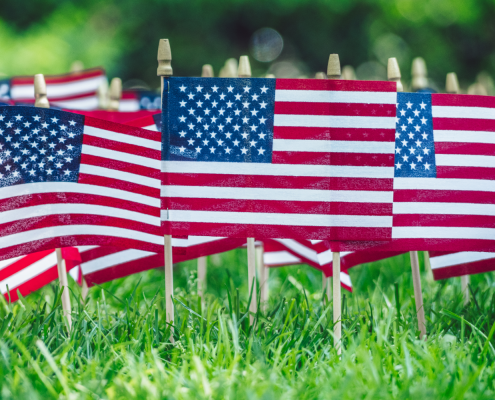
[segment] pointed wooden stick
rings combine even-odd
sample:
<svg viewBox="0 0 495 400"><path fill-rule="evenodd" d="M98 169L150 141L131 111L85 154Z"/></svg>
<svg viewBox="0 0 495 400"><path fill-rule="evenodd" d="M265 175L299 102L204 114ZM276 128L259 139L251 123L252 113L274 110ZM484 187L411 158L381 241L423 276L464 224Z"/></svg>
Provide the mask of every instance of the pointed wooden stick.
<svg viewBox="0 0 495 400"><path fill-rule="evenodd" d="M446 75L446 93L458 94L460 91L459 84L457 76L455 72L451 72Z"/></svg>
<svg viewBox="0 0 495 400"><path fill-rule="evenodd" d="M327 303L329 303L332 298L331 282L329 281L329 277L328 279L323 271L322 273L322 289L325 289L325 295Z"/></svg>
<svg viewBox="0 0 495 400"><path fill-rule="evenodd" d="M56 248L57 260L57 268L60 286L62 291L62 306L64 315L67 320L69 331L71 328L71 311L70 298L69 294L67 273L65 265L65 260L63 260L61 248ZM47 97L47 91L45 79L43 74L36 74L34 77L35 107L44 108L49 108L50 106Z"/></svg>
<svg viewBox="0 0 495 400"><path fill-rule="evenodd" d="M349 65L347 65L342 68L342 79L345 80L356 80L356 75L353 67Z"/></svg>
<svg viewBox="0 0 495 400"><path fill-rule="evenodd" d="M419 260L417 251L411 251L410 254L412 272L414 292L415 296L416 309L418 321L418 328L420 332L420 337L425 339L426 335L426 322L425 317L423 300L422 293L421 282L419 270Z"/></svg>
<svg viewBox="0 0 495 400"><path fill-rule="evenodd" d="M110 84L109 95L109 101L108 110L111 111L118 111L119 109L120 102L122 95L122 82L120 78L114 77L116 78L113 78Z"/></svg>
<svg viewBox="0 0 495 400"><path fill-rule="evenodd" d="M98 108L103 110L107 110L109 106L109 85L108 80L105 76L104 78L97 89L98 103Z"/></svg>
<svg viewBox="0 0 495 400"><path fill-rule="evenodd" d="M342 352L342 334L341 311L341 287L340 274L341 270L340 259L340 252L333 252L333 259L332 263L333 275L333 311L334 333L334 345L337 349L337 353L340 355Z"/></svg>
<svg viewBox="0 0 495 400"><path fill-rule="evenodd" d="M80 72L84 70L84 65L82 61L78 60L77 60L73 62L70 67L70 72L75 73Z"/></svg>
<svg viewBox="0 0 495 400"><path fill-rule="evenodd" d="M411 87L413 91L415 91L427 88L428 84L426 63L424 59L420 57L416 57L413 61L411 70L412 74L412 80Z"/></svg>
<svg viewBox="0 0 495 400"><path fill-rule="evenodd" d="M203 298L207 285L206 277L207 273L207 257L203 256L197 259L197 273L198 287L197 291L199 297Z"/></svg>
<svg viewBox="0 0 495 400"><path fill-rule="evenodd" d="M387 73L388 79L389 81L393 81L397 83L397 92L403 92L403 86L401 82L401 75L397 60L395 57L393 58L389 58L388 60Z"/></svg>
<svg viewBox="0 0 495 400"><path fill-rule="evenodd" d="M57 262L57 267L60 287L62 291L62 305L64 317L66 318L69 330L71 330L72 325L71 314L71 307L69 291L68 285L68 281L65 261L62 256L62 252L61 248L56 248Z"/></svg>
<svg viewBox="0 0 495 400"><path fill-rule="evenodd" d="M89 288L86 280L83 275L82 279L81 296L83 300L87 300L86 299L89 293Z"/></svg>
<svg viewBox="0 0 495 400"><path fill-rule="evenodd" d="M269 269L264 264L264 247L262 243L260 246L256 247L256 257L257 261L258 271L260 290L260 303L263 310L266 310L267 305L269 296L269 286L268 282L269 276Z"/></svg>
<svg viewBox="0 0 495 400"><path fill-rule="evenodd" d="M328 79L340 79L341 77L341 71L340 62L338 54L330 54L327 69L327 75Z"/></svg>
<svg viewBox="0 0 495 400"><path fill-rule="evenodd" d="M321 72L316 72L315 77L315 79L327 79L327 75L325 73L320 71Z"/></svg>
<svg viewBox="0 0 495 400"><path fill-rule="evenodd" d="M476 95L488 95L486 88L480 83L476 82L469 86L468 89L467 93L469 94Z"/></svg>
<svg viewBox="0 0 495 400"><path fill-rule="evenodd" d="M44 108L50 108L49 102L47 98L47 89L45 80L43 74L36 74L34 77L34 85L35 103L35 107Z"/></svg>
<svg viewBox="0 0 495 400"><path fill-rule="evenodd" d="M418 328L422 338L426 336L426 327L422 293L420 275L418 253L417 251L411 251L410 253L412 273L417 315L418 321ZM403 89L401 81L401 76L399 66L396 58L388 58L388 68L387 73L389 81L393 81L397 83L397 91L402 93Z"/></svg>
<svg viewBox="0 0 495 400"><path fill-rule="evenodd" d="M165 280L165 293L166 315L166 319L167 323L173 324L174 320L174 308L172 299L173 293L173 266L172 243L172 235L164 235L164 258ZM170 44L168 39L161 39L159 42L157 57L158 64L157 73L161 80L161 91L162 99L163 101L164 81L165 78L173 75L173 71L171 65L172 58ZM173 329L170 340L173 342Z"/></svg>
<svg viewBox="0 0 495 400"><path fill-rule="evenodd" d="M201 77L214 77L213 69L211 65L209 64L204 64L202 68L202 72Z"/></svg>

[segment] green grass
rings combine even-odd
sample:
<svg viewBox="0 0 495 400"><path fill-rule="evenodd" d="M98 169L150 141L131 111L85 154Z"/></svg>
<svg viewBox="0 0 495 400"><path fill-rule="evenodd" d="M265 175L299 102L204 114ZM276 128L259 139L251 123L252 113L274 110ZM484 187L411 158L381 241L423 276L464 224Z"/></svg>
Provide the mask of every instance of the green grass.
<svg viewBox="0 0 495 400"><path fill-rule="evenodd" d="M207 303L203 308L195 290L195 261L177 265L174 273L176 312L173 345L168 339L172 332L164 319L164 275L162 270L153 270L93 288L86 304L81 304L77 287L73 284L73 330L68 334L62 319L60 295L55 284L13 304L0 303L0 398L5 399L195 399L221 398L234 399L434 399L491 399L495 398L494 381L495 342L493 338L495 317L495 299L494 276L489 273L472 277L474 301L464 308L458 279L438 283L430 281L424 272L422 278L428 329L428 340L418 340L409 260L407 255L356 268L350 272L356 289L354 293L343 292L343 330L344 350L341 358L337 355L332 338L332 305L322 302L321 273L304 265L275 269L270 271L270 301L266 311L258 313L252 326L246 313L247 293L245 250L236 250L223 255L209 257Z"/></svg>

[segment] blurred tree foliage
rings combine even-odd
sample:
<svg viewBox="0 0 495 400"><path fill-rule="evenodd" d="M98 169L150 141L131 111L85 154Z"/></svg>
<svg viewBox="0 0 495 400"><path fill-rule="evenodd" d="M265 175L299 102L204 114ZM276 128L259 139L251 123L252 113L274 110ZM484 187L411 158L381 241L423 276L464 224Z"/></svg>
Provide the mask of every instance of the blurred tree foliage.
<svg viewBox="0 0 495 400"><path fill-rule="evenodd" d="M179 75L199 75L203 63L211 63L217 73L227 58L250 54L250 42L254 31L268 26L278 31L284 39L284 50L275 62L285 61L297 65L299 73L309 76L325 68L329 53L339 53L342 64L354 65L360 78L384 78L387 57L398 57L404 79L409 81L411 60L417 56L425 57L430 77L443 89L446 72L456 71L462 81L469 83L482 69L493 75L495 71L495 0L198 0L78 0L17 0L0 2L0 73L8 76L24 74L66 72L73 60L82 60L87 67L100 65L106 68L110 77L119 76L125 80L140 79L155 88L158 84L156 77L156 54L158 38L170 38L172 47L174 74ZM271 64L252 61L253 72L259 75L267 72Z"/></svg>

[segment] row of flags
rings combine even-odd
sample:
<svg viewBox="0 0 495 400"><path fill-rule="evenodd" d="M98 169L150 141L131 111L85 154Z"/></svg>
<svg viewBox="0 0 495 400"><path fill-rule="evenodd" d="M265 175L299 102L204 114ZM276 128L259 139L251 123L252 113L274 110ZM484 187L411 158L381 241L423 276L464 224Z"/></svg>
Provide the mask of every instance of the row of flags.
<svg viewBox="0 0 495 400"><path fill-rule="evenodd" d="M52 105L58 108L82 111L92 111L102 108L101 97L108 89L108 82L105 70L101 68L95 68L82 71L59 75L46 75L45 79L47 86L47 95ZM34 76L19 76L0 80L0 101L12 105L33 105L35 101L34 94ZM140 110L147 110L152 111L161 110L160 94L149 90L123 90L119 103L119 112L132 112Z"/></svg>
<svg viewBox="0 0 495 400"><path fill-rule="evenodd" d="M76 270L91 285L163 265L163 234L172 234L175 263L236 248L249 236L264 241L266 266L305 262L331 276L331 251L342 251L342 286L352 288L347 269L412 250L429 250L435 279L491 270L493 246L492 180L493 156L493 102L490 97L423 93L396 93L395 82L246 78L166 78L163 95L163 112L107 112L90 107L90 98L97 98L98 85L105 79L103 70L95 69L72 76L45 79L51 104L61 108L81 108L77 112L12 105L0 108L0 200L2 208L0 248L2 293L14 300L13 289L26 293L55 278L53 247L66 248L66 268ZM34 91L32 78L11 78L4 100L11 104L35 102L26 93Z"/></svg>

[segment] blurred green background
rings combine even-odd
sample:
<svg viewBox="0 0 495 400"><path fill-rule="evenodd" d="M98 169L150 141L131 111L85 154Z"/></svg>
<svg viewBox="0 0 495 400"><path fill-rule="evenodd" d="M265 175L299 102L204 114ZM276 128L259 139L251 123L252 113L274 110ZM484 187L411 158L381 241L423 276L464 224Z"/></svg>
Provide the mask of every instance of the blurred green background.
<svg viewBox="0 0 495 400"><path fill-rule="evenodd" d="M110 77L119 76L129 85L139 83L156 89L156 53L159 38L169 38L172 46L174 74L197 77L204 63L213 64L216 75L227 58L250 54L254 77L270 72L280 77L313 76L316 71L325 70L329 53L339 53L342 65L353 65L359 79L386 79L386 60L392 56L398 57L405 83L410 80L411 60L421 55L426 61L432 86L443 90L446 72L456 71L464 87L475 80L478 73L484 70L492 76L495 72L495 0L187 0L78 0L18 0L0 2L0 73L5 76L41 73L52 74L67 72L73 60L81 60L86 67L103 66Z"/></svg>

